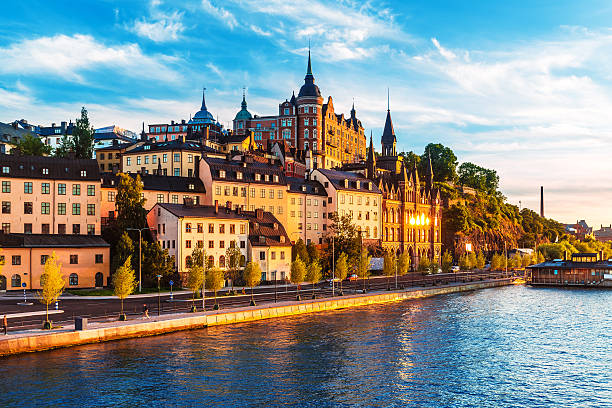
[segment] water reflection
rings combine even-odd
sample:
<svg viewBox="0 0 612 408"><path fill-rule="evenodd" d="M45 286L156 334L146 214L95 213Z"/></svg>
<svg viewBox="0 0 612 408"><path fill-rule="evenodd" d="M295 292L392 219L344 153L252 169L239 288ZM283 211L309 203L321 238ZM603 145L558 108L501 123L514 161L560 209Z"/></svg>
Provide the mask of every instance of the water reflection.
<svg viewBox="0 0 612 408"><path fill-rule="evenodd" d="M3 359L0 368L2 406L242 406L303 406L307 407L344 406L517 406L605 406L612 401L612 355L610 343L612 319L607 311L612 297L612 291L536 289L521 287L496 289L281 319L264 321L58 350Z"/></svg>

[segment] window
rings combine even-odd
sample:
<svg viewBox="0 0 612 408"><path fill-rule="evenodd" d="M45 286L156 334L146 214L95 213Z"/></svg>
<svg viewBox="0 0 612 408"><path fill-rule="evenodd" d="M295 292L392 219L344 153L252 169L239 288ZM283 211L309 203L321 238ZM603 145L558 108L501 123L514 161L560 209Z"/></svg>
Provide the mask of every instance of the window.
<svg viewBox="0 0 612 408"><path fill-rule="evenodd" d="M157 164L157 155L152 155L152 162L153 164Z"/></svg>
<svg viewBox="0 0 612 408"><path fill-rule="evenodd" d="M50 194L50 183L42 183L41 186L41 193L44 194Z"/></svg>
<svg viewBox="0 0 612 408"><path fill-rule="evenodd" d="M58 203L57 212L58 215L66 215L66 203Z"/></svg>
<svg viewBox="0 0 612 408"><path fill-rule="evenodd" d="M44 265L49 257L49 255L41 255L40 260L40 264L43 265Z"/></svg>
<svg viewBox="0 0 612 408"><path fill-rule="evenodd" d="M21 276L18 274L13 274L11 278L11 287L21 287Z"/></svg>
<svg viewBox="0 0 612 408"><path fill-rule="evenodd" d="M76 235L80 234L80 224L73 224L72 227L72 233Z"/></svg>
<svg viewBox="0 0 612 408"><path fill-rule="evenodd" d="M41 203L41 214L47 215L50 214L50 203L46 202L42 202L44 203Z"/></svg>
<svg viewBox="0 0 612 408"><path fill-rule="evenodd" d="M261 189L260 192L260 198L265 198L266 196L265 189Z"/></svg>
<svg viewBox="0 0 612 408"><path fill-rule="evenodd" d="M115 198L116 192L112 191L109 191L108 194L108 202L114 202L115 200Z"/></svg>
<svg viewBox="0 0 612 408"><path fill-rule="evenodd" d="M79 215L81 214L81 210L80 203L73 203L72 206L72 215Z"/></svg>
<svg viewBox="0 0 612 408"><path fill-rule="evenodd" d="M235 226L234 224L230 224L229 227L229 233L231 234L235 234Z"/></svg>
<svg viewBox="0 0 612 408"><path fill-rule="evenodd" d="M219 247L220 249L224 249L225 247L225 241L221 240L220 242L219 240Z"/></svg>
<svg viewBox="0 0 612 408"><path fill-rule="evenodd" d="M202 223L198 223L197 226L197 233L199 233L199 234L203 233L203 225Z"/></svg>
<svg viewBox="0 0 612 408"><path fill-rule="evenodd" d="M136 164L139 165L141 164L141 156L137 156L136 160Z"/></svg>
<svg viewBox="0 0 612 408"><path fill-rule="evenodd" d="M186 240L185 243L185 248L191 248L191 240Z"/></svg>
<svg viewBox="0 0 612 408"><path fill-rule="evenodd" d="M95 215L95 204L87 204L87 215Z"/></svg>
<svg viewBox="0 0 612 408"><path fill-rule="evenodd" d="M41 226L41 233L44 234L49 234L50 232L50 225L47 223L43 223Z"/></svg>
<svg viewBox="0 0 612 408"><path fill-rule="evenodd" d="M180 175L180 168L175 168L174 171L174 176L180 177L181 173Z"/></svg>
<svg viewBox="0 0 612 408"><path fill-rule="evenodd" d="M24 193L27 194L32 194L33 190L33 186L32 182L24 182Z"/></svg>
<svg viewBox="0 0 612 408"><path fill-rule="evenodd" d="M70 255L70 264L78 264L78 255Z"/></svg>
<svg viewBox="0 0 612 408"><path fill-rule="evenodd" d="M168 159L167 154L163 154L162 159L163 163L167 163Z"/></svg>
<svg viewBox="0 0 612 408"><path fill-rule="evenodd" d="M12 258L12 265L21 265L21 256L19 255L13 255Z"/></svg>
<svg viewBox="0 0 612 408"><path fill-rule="evenodd" d="M221 255L219 259L219 267L225 267L225 256Z"/></svg>
<svg viewBox="0 0 612 408"><path fill-rule="evenodd" d="M209 240L208 244L208 248L212 249L213 247L214 249L214 242L213 240Z"/></svg>
<svg viewBox="0 0 612 408"><path fill-rule="evenodd" d="M286 252L282 251L280 253L280 259L283 260L285 259L285 253Z"/></svg>
<svg viewBox="0 0 612 408"><path fill-rule="evenodd" d="M95 235L95 224L87 224L87 235Z"/></svg>
<svg viewBox="0 0 612 408"><path fill-rule="evenodd" d="M219 227L219 232L220 234L224 234L225 232L225 224L220 224Z"/></svg>
<svg viewBox="0 0 612 408"><path fill-rule="evenodd" d="M87 188L87 195L90 196L95 196L95 185L88 185Z"/></svg>
<svg viewBox="0 0 612 408"><path fill-rule="evenodd" d="M24 214L32 214L33 212L33 203L31 202L24 202Z"/></svg>
<svg viewBox="0 0 612 408"><path fill-rule="evenodd" d="M180 162L180 153L174 153L173 156L173 161L176 162Z"/></svg>
<svg viewBox="0 0 612 408"><path fill-rule="evenodd" d="M96 264L100 264L103 263L103 254L96 254L95 257L95 262Z"/></svg>
<svg viewBox="0 0 612 408"><path fill-rule="evenodd" d="M58 234L66 234L66 224L58 224Z"/></svg>
<svg viewBox="0 0 612 408"><path fill-rule="evenodd" d="M265 255L265 251L260 251L259 254L259 258L260 260L264 260L266 259Z"/></svg>
<svg viewBox="0 0 612 408"><path fill-rule="evenodd" d="M164 195L162 194L157 194L157 203L164 203Z"/></svg>
<svg viewBox="0 0 612 408"><path fill-rule="evenodd" d="M149 164L149 157L148 155L144 157L144 162L145 164Z"/></svg>
<svg viewBox="0 0 612 408"><path fill-rule="evenodd" d="M73 184L72 189L72 194L78 196L79 196L81 192L81 188L80 184Z"/></svg>
<svg viewBox="0 0 612 408"><path fill-rule="evenodd" d="M9 174L10 170L10 167L6 166L3 166L2 169L2 173L5 174Z"/></svg>
<svg viewBox="0 0 612 408"><path fill-rule="evenodd" d="M191 223L186 223L185 226L185 231L186 233L190 233L192 232L192 228Z"/></svg>
<svg viewBox="0 0 612 408"><path fill-rule="evenodd" d="M87 174L86 170L81 170L80 174L82 178L83 177L86 177L87 175Z"/></svg>
<svg viewBox="0 0 612 408"><path fill-rule="evenodd" d="M69 285L72 286L77 286L78 284L78 275L75 273L73 273L69 275Z"/></svg>
<svg viewBox="0 0 612 408"><path fill-rule="evenodd" d="M270 255L271 260L275 260L276 258L276 253L277 252L273 251L270 253L271 257Z"/></svg>
<svg viewBox="0 0 612 408"><path fill-rule="evenodd" d="M174 204L178 204L178 195L172 195L172 203Z"/></svg>
<svg viewBox="0 0 612 408"><path fill-rule="evenodd" d="M241 224L240 227L240 234L245 234L246 229L246 225L245 224Z"/></svg>
<svg viewBox="0 0 612 408"><path fill-rule="evenodd" d="M208 232L210 233L214 233L214 224L210 223L208 225Z"/></svg>
<svg viewBox="0 0 612 408"><path fill-rule="evenodd" d="M7 201L3 201L2 204L2 214L10 214L11 212L11 202Z"/></svg>
<svg viewBox="0 0 612 408"><path fill-rule="evenodd" d="M11 186L10 181L2 181L2 192L5 193L10 193L11 191Z"/></svg>

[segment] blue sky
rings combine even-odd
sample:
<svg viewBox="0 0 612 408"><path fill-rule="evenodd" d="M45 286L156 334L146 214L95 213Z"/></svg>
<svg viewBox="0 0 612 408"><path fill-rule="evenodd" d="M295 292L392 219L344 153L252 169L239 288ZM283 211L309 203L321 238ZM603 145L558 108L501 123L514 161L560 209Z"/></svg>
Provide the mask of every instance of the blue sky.
<svg viewBox="0 0 612 408"><path fill-rule="evenodd" d="M290 96L304 80L308 39L312 44L314 74L324 96L332 95L337 110L349 113L352 99L368 133L371 129L379 141L385 115L387 86L391 89L391 108L400 149L421 152L428 142L440 142L453 148L461 162L470 161L499 171L502 189L510 202L538 210L539 185L546 186L546 215L567 223L584 218L591 224L612 223L612 177L612 73L612 4L604 1L479 1L331 2L319 0L271 1L246 0L126 1L19 1L0 4L0 122L23 118L43 125L76 117L80 106L86 105L96 128L112 124L138 131L142 123L186 119L198 110L202 85L207 87L207 107L227 126L238 110L243 86L247 88L249 108L255 114L275 114L279 102Z"/></svg>

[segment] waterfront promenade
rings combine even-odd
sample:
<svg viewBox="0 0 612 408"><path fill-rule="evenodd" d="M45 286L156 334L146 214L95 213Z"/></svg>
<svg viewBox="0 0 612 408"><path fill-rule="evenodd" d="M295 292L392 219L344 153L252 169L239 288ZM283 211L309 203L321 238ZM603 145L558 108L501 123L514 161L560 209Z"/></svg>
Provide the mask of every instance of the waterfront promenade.
<svg viewBox="0 0 612 408"><path fill-rule="evenodd" d="M141 337L218 325L231 324L257 320L334 310L358 306L420 298L444 294L482 289L507 285L512 281L509 277L471 282L462 282L430 287L412 287L408 289L390 291L382 290L331 298L313 299L298 301L284 301L276 303L266 303L256 306L239 307L228 310L221 310L196 313L183 313L167 314L152 318L123 321L94 322L86 330L75 331L74 324L65 325L49 332L38 329L13 332L0 340L0 355L7 355L38 351L56 348L135 337Z"/></svg>

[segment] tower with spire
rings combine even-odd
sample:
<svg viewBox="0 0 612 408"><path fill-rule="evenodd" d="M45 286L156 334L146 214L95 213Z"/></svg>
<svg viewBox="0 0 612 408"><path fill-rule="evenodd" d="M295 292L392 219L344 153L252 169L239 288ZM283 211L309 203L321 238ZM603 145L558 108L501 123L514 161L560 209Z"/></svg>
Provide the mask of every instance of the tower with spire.
<svg viewBox="0 0 612 408"><path fill-rule="evenodd" d="M243 96L241 104L241 109L236 115L233 121L233 128L235 133L239 135L245 135L249 124L248 121L250 121L253 117L247 109L246 94L244 86L243 88Z"/></svg>

